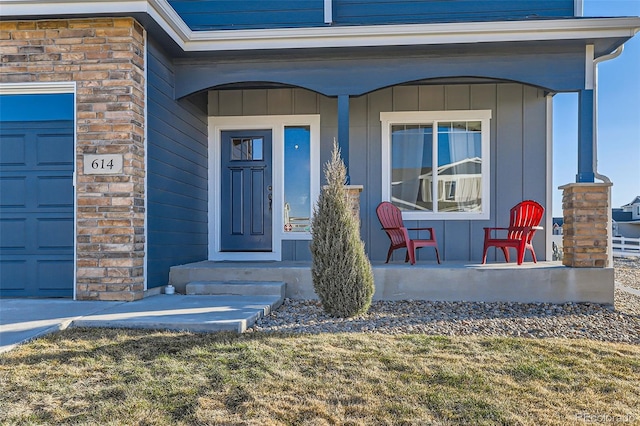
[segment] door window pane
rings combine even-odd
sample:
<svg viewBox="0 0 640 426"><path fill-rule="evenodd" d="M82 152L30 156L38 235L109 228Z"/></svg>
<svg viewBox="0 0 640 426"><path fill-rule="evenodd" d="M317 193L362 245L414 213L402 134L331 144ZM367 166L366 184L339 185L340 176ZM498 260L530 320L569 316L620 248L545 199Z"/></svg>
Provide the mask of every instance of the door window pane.
<svg viewBox="0 0 640 426"><path fill-rule="evenodd" d="M256 137L252 138L232 138L231 141L232 146L231 153L231 161L259 161L263 160L263 139L260 137Z"/></svg>
<svg viewBox="0 0 640 426"><path fill-rule="evenodd" d="M284 232L310 232L311 198L310 194L311 186L310 161L310 126L286 126L284 134Z"/></svg>

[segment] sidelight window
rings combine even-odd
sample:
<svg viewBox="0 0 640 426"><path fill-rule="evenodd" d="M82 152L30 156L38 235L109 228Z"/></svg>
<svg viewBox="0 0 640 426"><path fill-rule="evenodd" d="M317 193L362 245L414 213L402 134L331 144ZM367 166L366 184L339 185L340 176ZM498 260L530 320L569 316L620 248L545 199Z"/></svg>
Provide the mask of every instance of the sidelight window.
<svg viewBox="0 0 640 426"><path fill-rule="evenodd" d="M284 204L283 215L285 232L310 232L311 206L311 131L309 126L286 126L284 130Z"/></svg>

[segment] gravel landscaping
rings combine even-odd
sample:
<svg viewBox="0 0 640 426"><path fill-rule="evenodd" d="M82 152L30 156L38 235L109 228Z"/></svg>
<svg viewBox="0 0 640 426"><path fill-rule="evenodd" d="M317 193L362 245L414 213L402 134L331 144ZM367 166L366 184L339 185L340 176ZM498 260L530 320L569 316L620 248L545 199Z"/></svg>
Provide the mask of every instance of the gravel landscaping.
<svg viewBox="0 0 640 426"><path fill-rule="evenodd" d="M640 291L640 257L628 257L626 258L615 258L614 260L615 278L616 282L628 287L636 289Z"/></svg>
<svg viewBox="0 0 640 426"><path fill-rule="evenodd" d="M520 336L534 338L585 338L602 341L640 344L640 296L616 289L615 294L615 307L584 303L553 304L541 303L486 303L410 301L394 302L378 301L373 303L367 315L349 319L333 318L324 313L318 301L287 299L279 309L257 323L252 330L266 332L323 333L355 332L397 334L418 333L436 335ZM640 289L640 259L615 259L616 283L633 288Z"/></svg>

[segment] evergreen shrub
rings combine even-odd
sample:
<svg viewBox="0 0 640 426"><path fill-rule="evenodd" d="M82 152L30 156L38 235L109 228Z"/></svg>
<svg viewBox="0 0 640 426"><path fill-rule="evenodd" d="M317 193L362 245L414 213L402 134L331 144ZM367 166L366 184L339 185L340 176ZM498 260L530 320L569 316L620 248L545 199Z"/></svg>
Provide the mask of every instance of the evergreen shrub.
<svg viewBox="0 0 640 426"><path fill-rule="evenodd" d="M360 238L359 221L351 212L345 187L346 169L336 142L334 142L331 159L325 166L324 171L327 185L323 189L313 211L311 248L312 258L312 277L314 289L322 304L324 311L333 316L340 317L351 317L366 313L370 306L374 291L373 272L364 248L364 243Z"/></svg>

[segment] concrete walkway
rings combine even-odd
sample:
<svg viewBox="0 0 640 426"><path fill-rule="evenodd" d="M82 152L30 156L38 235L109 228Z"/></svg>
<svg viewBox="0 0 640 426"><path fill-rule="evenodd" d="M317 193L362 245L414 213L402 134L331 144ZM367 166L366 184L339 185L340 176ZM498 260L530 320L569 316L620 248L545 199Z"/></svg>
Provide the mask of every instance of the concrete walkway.
<svg viewBox="0 0 640 426"><path fill-rule="evenodd" d="M277 308L282 302L281 296L177 295L157 295L133 302L74 301L69 299L0 299L0 353L5 352L20 344L44 335L73 326L80 327L142 328L153 329L180 330L198 332L234 331L241 333L254 324L256 320ZM640 291L616 283L616 287L624 291L640 296Z"/></svg>
<svg viewBox="0 0 640 426"><path fill-rule="evenodd" d="M615 287L620 290L640 297L640 290L636 289L631 287L625 286L616 282Z"/></svg>
<svg viewBox="0 0 640 426"><path fill-rule="evenodd" d="M254 297L223 295L212 296L200 295L187 296L186 295L156 295L132 302L75 301L68 299L0 299L0 353L8 351L17 345L49 333L64 329L71 326L82 327L139 328L155 329L180 330L199 332L234 331L240 333L253 325L255 321L280 305L281 299L276 296L258 296Z"/></svg>

